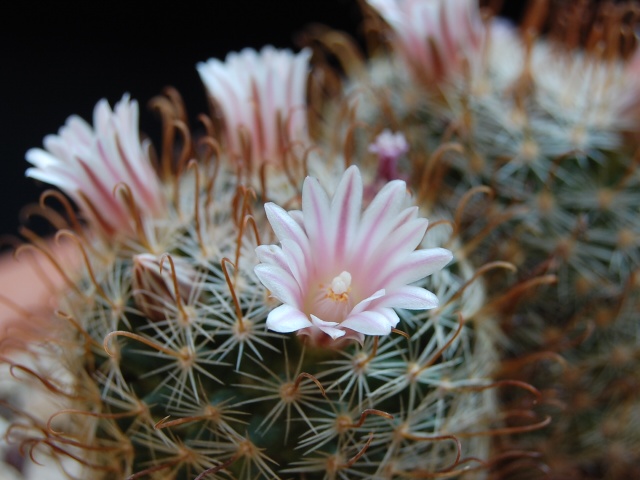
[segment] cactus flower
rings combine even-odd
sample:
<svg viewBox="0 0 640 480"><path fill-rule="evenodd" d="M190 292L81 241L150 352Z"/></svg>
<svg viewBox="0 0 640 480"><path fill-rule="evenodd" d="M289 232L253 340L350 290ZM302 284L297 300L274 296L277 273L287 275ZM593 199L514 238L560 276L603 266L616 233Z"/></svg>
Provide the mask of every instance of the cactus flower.
<svg viewBox="0 0 640 480"><path fill-rule="evenodd" d="M229 53L224 62L214 59L199 63L197 69L208 92L219 108L226 128L226 143L236 157L241 158L246 146L246 140L250 141L251 155L248 160L253 166L269 161L277 163L291 143L307 141L306 90L309 59L312 51L305 49L295 55L289 50L279 50L267 45L260 52L247 48L238 53Z"/></svg>
<svg viewBox="0 0 640 480"><path fill-rule="evenodd" d="M37 148L28 150L25 159L34 166L26 171L27 176L58 187L75 201L86 218L107 235L133 232L133 224L129 208L114 191L120 183L128 186L138 210L149 216L159 216L166 210L166 201L163 196L161 184L149 158L149 141L140 141L138 126L138 103L125 95L112 111L105 99L99 101L94 110L94 128L78 116L70 116L57 135L48 135L44 140L45 150Z"/></svg>
<svg viewBox="0 0 640 480"><path fill-rule="evenodd" d="M400 178L397 166L399 159L409 151L409 145L403 133L401 132L392 133L389 129L386 129L376 136L375 141L369 145L368 151L377 155L379 161L377 175L377 179L388 181Z"/></svg>
<svg viewBox="0 0 640 480"><path fill-rule="evenodd" d="M454 73L462 73L469 62L477 61L483 44L485 31L482 23L477 0L366 0L373 7L393 29L393 37L397 47L418 78L428 83L437 82Z"/></svg>
<svg viewBox="0 0 640 480"><path fill-rule="evenodd" d="M418 207L407 207L407 194L405 182L398 180L387 183L362 213L363 184L359 169L353 165L344 174L331 200L315 178L307 177L303 185L302 210L289 212L272 203L265 204L267 217L282 246L262 245L255 250L261 263L254 268L257 276L274 297L284 303L270 312L267 319L268 329L283 333L297 331L318 340L325 334L333 339L350 338L362 341L365 335L387 335L398 324L399 318L394 308L421 310L435 308L439 301L433 293L419 286L409 285L443 268L452 258L451 252L443 248L417 249L424 235L429 221L418 216Z"/></svg>

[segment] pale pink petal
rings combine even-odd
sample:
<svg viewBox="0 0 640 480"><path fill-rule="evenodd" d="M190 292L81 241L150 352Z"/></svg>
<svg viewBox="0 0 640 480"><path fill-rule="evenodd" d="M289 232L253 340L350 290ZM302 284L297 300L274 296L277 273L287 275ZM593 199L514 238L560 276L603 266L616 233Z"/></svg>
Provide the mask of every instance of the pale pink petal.
<svg viewBox="0 0 640 480"><path fill-rule="evenodd" d="M385 264L389 266L394 265L406 258L422 241L428 225L428 221L423 218L417 218L400 225L387 235L383 241L371 253L371 258L383 258L386 260ZM371 281L373 288L382 288L387 285L387 279L383 276L386 272L380 265L374 262L368 262L361 267ZM381 277L385 280L378 281Z"/></svg>
<svg viewBox="0 0 640 480"><path fill-rule="evenodd" d="M468 65L477 61L480 56L485 31L482 23L478 0L366 0L370 5L375 8L391 27L396 47L420 80L438 81L451 75L462 73Z"/></svg>
<svg viewBox="0 0 640 480"><path fill-rule="evenodd" d="M375 308L386 307L400 308L412 310L423 310L435 308L439 305L437 296L431 292L421 287L411 286L407 285L399 288L388 294L385 297L375 304Z"/></svg>
<svg viewBox="0 0 640 480"><path fill-rule="evenodd" d="M373 258L389 258L389 264L393 262L392 258L403 257L415 250L421 242L426 232L428 225L428 221L423 218L419 218L406 222L398 227L387 237L386 241L381 243L378 249L373 252Z"/></svg>
<svg viewBox="0 0 640 480"><path fill-rule="evenodd" d="M366 310L373 301L384 297L386 293L384 289L380 289L368 297L364 299L354 306L354 307L350 313L350 315L354 315L362 312Z"/></svg>
<svg viewBox="0 0 640 480"><path fill-rule="evenodd" d="M400 319L397 313L393 308L385 307L376 307L371 309L374 310L385 317L390 325L394 328L399 323Z"/></svg>
<svg viewBox="0 0 640 480"><path fill-rule="evenodd" d="M397 264L388 265L384 270L380 272L377 283L394 287L404 284L412 283L433 273L440 270L451 261L452 255L450 251L442 248L433 248L414 251Z"/></svg>
<svg viewBox="0 0 640 480"><path fill-rule="evenodd" d="M303 201L304 225L313 250L321 254L326 254L329 250L328 241L330 209L330 202L326 193L315 178L307 177L304 182L303 189Z"/></svg>
<svg viewBox="0 0 640 480"><path fill-rule="evenodd" d="M307 235L302 228L286 211L276 204L270 202L265 205L265 211L268 219L275 233L279 240L289 239L298 244L303 251L305 255L309 255L309 244Z"/></svg>
<svg viewBox="0 0 640 480"><path fill-rule="evenodd" d="M345 336L346 333L344 329L339 328L322 326L323 327L318 327L321 331L330 336L334 340L341 337Z"/></svg>
<svg viewBox="0 0 640 480"><path fill-rule="evenodd" d="M357 167L351 166L344 173L333 198L331 204L331 217L330 232L331 236L330 240L334 251L335 261L340 262L344 261L347 254L348 247L354 244L355 236L359 223L361 213L362 195L363 188L361 175Z"/></svg>
<svg viewBox="0 0 640 480"><path fill-rule="evenodd" d="M266 321L267 328L276 332L283 333L288 333L312 326L312 324L308 317L297 309L287 304L283 304L270 312Z"/></svg>
<svg viewBox="0 0 640 480"><path fill-rule="evenodd" d="M303 229L305 228L304 225L304 219L303 212L300 210L292 210L288 212L292 219Z"/></svg>
<svg viewBox="0 0 640 480"><path fill-rule="evenodd" d="M93 132L90 125L86 121L80 117L75 115L71 115L67 120L66 124L68 128L69 133L73 138L74 142L77 142L78 144L91 145L93 137Z"/></svg>
<svg viewBox="0 0 640 480"><path fill-rule="evenodd" d="M372 256L377 257L381 254L373 252L382 252L384 249L389 250L390 245L389 240L390 235L408 222L418 218L418 207L409 207L395 214L389 214L380 218L376 225L380 227L368 237L363 238L358 244L362 250L370 254Z"/></svg>
<svg viewBox="0 0 640 480"><path fill-rule="evenodd" d="M376 311L365 311L355 315L351 315L340 324L342 328L346 328L368 335L388 335L395 326L389 323L388 317Z"/></svg>
<svg viewBox="0 0 640 480"><path fill-rule="evenodd" d="M279 300L283 303L293 305L297 307L301 306L302 301L300 289L298 284L289 272L275 265L259 264L254 270L258 278L265 287L270 291L271 295Z"/></svg>
<svg viewBox="0 0 640 480"><path fill-rule="evenodd" d="M387 218L396 215L402 208L407 196L407 191L406 182L399 180L394 180L385 184L380 190L362 214L361 227L363 231L370 233L372 229L372 225L380 218Z"/></svg>
<svg viewBox="0 0 640 480"><path fill-rule="evenodd" d="M262 245L257 247L255 251L259 261L263 263L275 265L283 269L287 270L289 267L286 259L280 247L273 245Z"/></svg>
<svg viewBox="0 0 640 480"><path fill-rule="evenodd" d="M312 314L310 316L313 324L318 327L334 327L339 325L339 323L337 322L327 321L323 320L316 316Z"/></svg>
<svg viewBox="0 0 640 480"><path fill-rule="evenodd" d="M306 90L309 67L308 67L312 53L311 49L305 48L298 54L291 74L289 78L289 84L286 90L287 94L287 104L289 107L287 114L287 125L290 138L295 140L306 139L308 134L306 104Z"/></svg>
<svg viewBox="0 0 640 480"><path fill-rule="evenodd" d="M313 315L310 315L314 326L318 328L329 336L334 339L344 336L346 332L342 329L337 326L340 325L336 322L330 322L324 321Z"/></svg>
<svg viewBox="0 0 640 480"><path fill-rule="evenodd" d="M309 276L314 273L311 269L308 259L298 244L290 239L285 239L281 241L284 257L287 262L288 268L296 282L300 285L305 285L308 281Z"/></svg>
<svg viewBox="0 0 640 480"><path fill-rule="evenodd" d="M368 254L377 248L385 239L393 227L393 223L389 219L396 219L406 198L406 184L402 181L393 181L388 183L383 187L363 213L357 238L355 242L359 247L359 252L364 259Z"/></svg>

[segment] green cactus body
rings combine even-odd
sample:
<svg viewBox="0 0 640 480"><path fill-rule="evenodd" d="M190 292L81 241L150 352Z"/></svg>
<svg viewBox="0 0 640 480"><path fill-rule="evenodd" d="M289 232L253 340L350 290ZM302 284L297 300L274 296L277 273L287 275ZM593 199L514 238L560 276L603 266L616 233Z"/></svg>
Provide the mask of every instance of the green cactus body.
<svg viewBox="0 0 640 480"><path fill-rule="evenodd" d="M638 275L639 249L637 141L640 105L637 81L640 59L630 38L601 38L604 51L593 52L595 42L560 37L552 25L545 40L481 15L476 2L392 2L369 0L364 12L374 43L391 47L364 61L346 36L319 29L305 39L315 48L316 76L307 81L308 48L297 54L266 47L260 52L249 50L197 65L213 106L213 117L202 117L205 133L192 138L179 97L173 91L152 101L163 119L163 147L158 169L152 169L150 144L139 141L136 104L126 97L111 111L105 101L98 103L93 129L73 116L59 136L27 154L30 176L58 185L75 201L87 226L81 228L70 206L64 216L47 212L57 229L56 242L68 244L81 262L75 269L30 231L17 256L33 255L53 265L65 277L55 311L45 314L48 331L2 356L5 369L27 388L27 397L6 404L13 419L5 438L75 478L183 479L536 478L547 471L532 450L541 453L557 478L631 478L638 470ZM454 262L400 284L363 294L382 269L414 268L381 247L414 235L425 229L407 254L452 251ZM638 11L610 6L607 28L629 27ZM66 155L83 180L84 190L51 165ZM343 89L335 88L336 73L319 59L337 57L348 74ZM123 160L107 166L84 161L94 149L100 158ZM527 28L544 16L534 6L523 21ZM423 42L411 37L422 33L419 18L433 29ZM349 214L367 234L349 231ZM384 201L396 206L395 216L382 214ZM410 309L382 303L387 294ZM312 276L333 261L340 268ZM37 397L49 403L47 410L31 403ZM596 34L572 24L587 39Z"/></svg>

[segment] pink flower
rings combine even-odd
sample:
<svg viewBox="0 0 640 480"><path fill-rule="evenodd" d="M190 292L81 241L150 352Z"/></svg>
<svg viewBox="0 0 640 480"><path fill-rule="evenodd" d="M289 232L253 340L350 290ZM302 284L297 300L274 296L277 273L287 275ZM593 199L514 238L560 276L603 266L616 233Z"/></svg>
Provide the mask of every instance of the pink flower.
<svg viewBox="0 0 640 480"><path fill-rule="evenodd" d="M484 40L485 31L480 15L478 0L366 0L372 7L377 10L386 22L392 27L397 47L419 79L429 82L439 81L455 73L462 73L467 65L480 59L480 53Z"/></svg>
<svg viewBox="0 0 640 480"><path fill-rule="evenodd" d="M159 179L150 161L148 150L150 141L140 142L138 127L138 104L125 95L112 112L106 100L99 101L94 110L94 128L78 116L70 116L57 135L48 135L44 140L45 149L30 149L26 154L26 160L34 166L26 170L26 175L59 188L74 200L85 217L109 236L118 233L131 234L134 230L134 224L126 203L113 191L118 184L127 184L139 211L145 216L159 216L165 211L166 205Z"/></svg>
<svg viewBox="0 0 640 480"><path fill-rule="evenodd" d="M290 144L307 141L306 90L310 52L307 48L295 55L289 50L278 50L271 46L266 46L259 53L249 47L238 53L229 53L223 63L215 58L197 65L198 72L209 93L219 108L226 128L225 133L228 146L235 156L256 165L267 161L278 162ZM251 148L251 158L243 159L243 135L248 136Z"/></svg>
<svg viewBox="0 0 640 480"><path fill-rule="evenodd" d="M386 129L378 135L373 143L369 145L368 150L369 152L377 154L379 161L377 175L377 180L381 180L388 181L400 178L397 169L398 159L408 152L409 146L404 135L400 132L392 133L390 130Z"/></svg>
<svg viewBox="0 0 640 480"><path fill-rule="evenodd" d="M344 174L331 200L315 178L307 177L304 183L302 197L302 211L287 211L272 203L265 204L266 214L282 246L260 245L256 251L261 263L254 268L257 276L272 295L283 303L268 314L267 328L282 333L297 331L318 340L325 334L333 339L344 337L362 341L364 335L388 335L400 320L394 308L422 310L436 307L439 301L434 294L421 287L409 285L443 268L452 258L451 252L441 248L416 250L425 233L429 221L418 217L418 207L406 207L408 197L405 182L398 180L389 182L375 197L365 211L361 212L363 185L359 169L353 165Z"/></svg>

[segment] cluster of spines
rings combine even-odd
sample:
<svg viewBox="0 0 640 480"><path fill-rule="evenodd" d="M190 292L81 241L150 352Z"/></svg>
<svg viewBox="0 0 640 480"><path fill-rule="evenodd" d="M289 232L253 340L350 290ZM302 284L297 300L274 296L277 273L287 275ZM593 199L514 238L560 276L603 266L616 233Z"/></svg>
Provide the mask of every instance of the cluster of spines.
<svg viewBox="0 0 640 480"><path fill-rule="evenodd" d="M437 202L457 202L472 188L491 193L487 203L473 199L479 213L485 215L494 247L474 251L485 261L498 258L508 260L518 267L517 283L537 282L551 285L503 316L503 327L510 340L502 371L516 374L515 365L520 367L519 377L545 390L548 411L554 413L553 427L536 435L536 447L542 451L557 475L609 476L614 479L633 476L638 440L627 428L611 428L613 412L627 412L623 417L632 422L636 402L638 345L636 311L640 231L638 227L638 92L632 62L637 62L637 5L605 2L598 7L591 2L552 5L552 13L544 12L547 2L533 2L519 29L492 22L487 26L499 35L510 35L511 42L499 37L497 48L487 43L483 73L432 87L421 79L389 74L404 83L404 96L395 95L390 103L378 102L378 113L369 104L362 114L367 120L391 109L395 126L405 132L411 143L435 157L444 139L455 142L440 162L444 184L432 184L430 190L438 190ZM361 87L356 94L368 99L385 98L376 91L389 89L389 85L371 80L372 97ZM481 230L468 229L463 238L470 243ZM504 283L489 281L488 288L504 288ZM616 447L602 448L607 441Z"/></svg>

